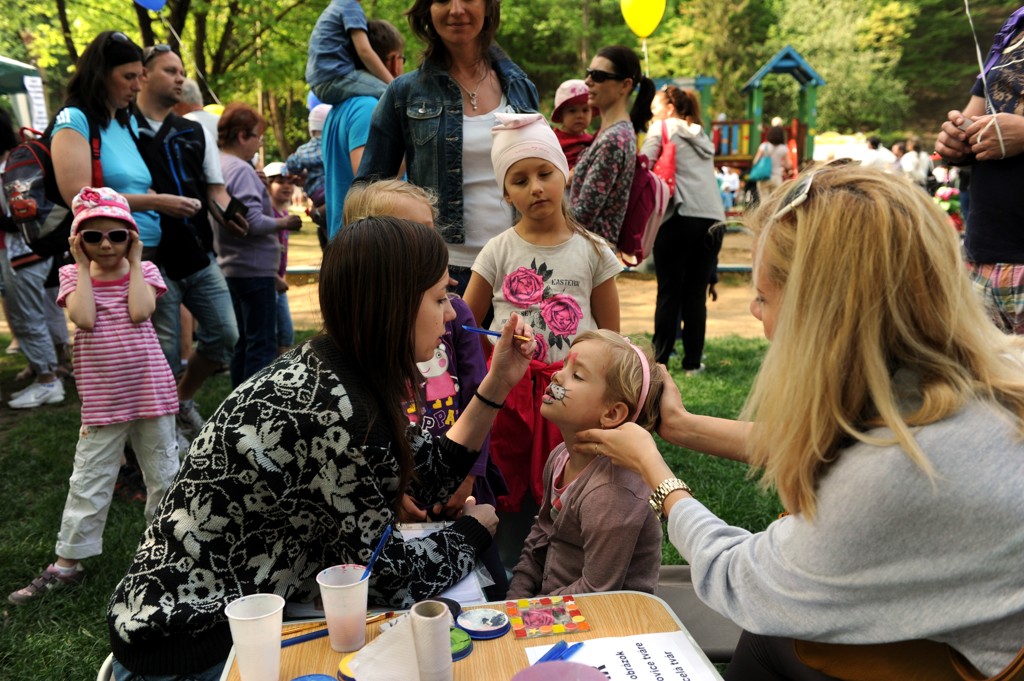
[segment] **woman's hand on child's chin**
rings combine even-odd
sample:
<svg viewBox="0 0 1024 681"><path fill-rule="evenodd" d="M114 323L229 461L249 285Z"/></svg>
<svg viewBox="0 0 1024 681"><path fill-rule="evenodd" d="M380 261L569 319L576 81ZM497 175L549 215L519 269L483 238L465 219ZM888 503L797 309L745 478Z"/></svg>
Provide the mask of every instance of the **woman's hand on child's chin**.
<svg viewBox="0 0 1024 681"><path fill-rule="evenodd" d="M82 243L81 234L76 234L69 237L69 243L70 251L76 264L82 266L88 266L89 262L89 259L84 250Z"/></svg>
<svg viewBox="0 0 1024 681"><path fill-rule="evenodd" d="M650 483L650 476L656 477L660 474L657 469L667 467L650 433L635 423L630 422L613 429L591 429L577 433L574 447L580 454L606 456L615 464L638 473ZM663 476L654 484L660 484Z"/></svg>
<svg viewBox="0 0 1024 681"><path fill-rule="evenodd" d="M498 339L492 355L491 374L505 384L505 393L511 390L519 381L525 373L536 349L536 343L533 330L518 314L513 313L506 322L501 331L502 337ZM516 339L512 336L522 336L530 338L529 342Z"/></svg>
<svg viewBox="0 0 1024 681"><path fill-rule="evenodd" d="M128 258L130 264L140 264L142 260L143 244L137 231L129 230L131 244L129 249Z"/></svg>

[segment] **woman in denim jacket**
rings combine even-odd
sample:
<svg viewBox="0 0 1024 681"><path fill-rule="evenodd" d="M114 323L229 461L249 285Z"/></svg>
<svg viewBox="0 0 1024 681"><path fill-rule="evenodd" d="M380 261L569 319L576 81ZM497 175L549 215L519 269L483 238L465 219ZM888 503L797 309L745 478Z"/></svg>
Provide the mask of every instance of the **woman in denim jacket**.
<svg viewBox="0 0 1024 681"><path fill-rule="evenodd" d="M462 294L469 279L470 269L481 247L512 224L511 210L500 210L503 204L490 160L491 136L495 112L536 112L539 105L537 90L524 72L493 42L500 22L500 0L451 0L442 4L429 0L417 0L407 13L413 32L427 44L420 69L397 78L388 87L373 115L371 128L356 182L397 176L405 158L409 182L437 193L439 213L438 226L449 248L451 276L459 282L457 293Z"/></svg>

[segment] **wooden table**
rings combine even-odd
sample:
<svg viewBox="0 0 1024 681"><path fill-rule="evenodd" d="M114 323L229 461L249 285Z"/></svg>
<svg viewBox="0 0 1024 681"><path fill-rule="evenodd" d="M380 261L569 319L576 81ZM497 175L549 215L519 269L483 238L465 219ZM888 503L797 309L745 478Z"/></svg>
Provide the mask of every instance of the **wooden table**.
<svg viewBox="0 0 1024 681"><path fill-rule="evenodd" d="M530 639L517 639L510 633L498 639L474 641L474 651L467 657L453 664L455 681L506 681L529 664L525 648L556 642L561 637L569 643L597 638L664 632L683 631L689 637L684 626L665 602L655 596L638 592L622 591L575 596L580 609L592 627L589 632ZM342 654L332 651L327 636L282 649L280 681L288 681L302 675L319 673L335 677ZM222 681L241 681L232 651ZM378 635L380 623L367 624L367 643ZM301 626L303 631L309 631L309 623L303 625L285 624L285 631ZM504 611L504 602L469 607L491 607ZM704 661L718 679L713 665L705 657Z"/></svg>

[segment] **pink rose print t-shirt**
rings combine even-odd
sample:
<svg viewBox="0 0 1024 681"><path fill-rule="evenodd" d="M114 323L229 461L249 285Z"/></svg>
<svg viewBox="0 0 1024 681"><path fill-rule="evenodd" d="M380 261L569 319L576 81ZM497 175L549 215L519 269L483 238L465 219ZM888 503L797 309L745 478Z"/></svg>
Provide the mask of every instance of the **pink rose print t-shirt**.
<svg viewBox="0 0 1024 681"><path fill-rule="evenodd" d="M512 312L522 315L537 333L538 348L534 358L549 363L559 361L567 355L571 342L579 333L597 327L589 304L593 289L619 273L621 266L608 246L602 242L596 250L589 238L576 234L557 246L538 246L525 241L511 228L485 244L471 269L490 283L493 293L494 318L490 328L499 331Z"/></svg>

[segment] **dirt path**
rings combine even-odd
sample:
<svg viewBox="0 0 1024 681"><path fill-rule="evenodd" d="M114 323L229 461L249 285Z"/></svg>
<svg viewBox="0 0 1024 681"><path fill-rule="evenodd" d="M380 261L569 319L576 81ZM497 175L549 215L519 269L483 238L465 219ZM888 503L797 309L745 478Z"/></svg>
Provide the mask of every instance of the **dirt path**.
<svg viewBox="0 0 1024 681"><path fill-rule="evenodd" d="M708 301L707 337L716 337L734 334L743 337L760 337L763 333L760 323L750 315L749 306L752 297L748 276L723 276L724 282L717 287L719 295L717 302ZM621 311L621 329L623 333L653 333L653 321L656 292L656 281L653 274L635 273L623 273L617 279ZM320 323L317 286L313 283L303 284L312 278L303 276L291 276L292 287L289 293L289 303L296 328L318 328ZM725 238L720 258L721 265L750 265L750 237L741 233L728 233ZM289 265L314 267L318 265L319 250L304 243L290 246Z"/></svg>
<svg viewBox="0 0 1024 681"><path fill-rule="evenodd" d="M717 302L708 301L707 337L716 337L734 334L743 337L760 337L763 333L759 322L750 315L749 304L752 296L748 276L723 276L724 282L717 287L719 295ZM635 273L623 273L618 279L621 313L621 329L623 333L652 333L656 286L653 274ZM295 328L319 328L321 322L315 276L289 275L291 286L288 296ZM320 253L315 236L304 231L292 237L289 250L289 265L293 268L313 268L319 265ZM720 257L720 265L750 264L750 239L744 233L728 233ZM5 319L0 319L0 332L10 333Z"/></svg>

